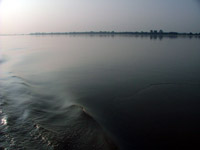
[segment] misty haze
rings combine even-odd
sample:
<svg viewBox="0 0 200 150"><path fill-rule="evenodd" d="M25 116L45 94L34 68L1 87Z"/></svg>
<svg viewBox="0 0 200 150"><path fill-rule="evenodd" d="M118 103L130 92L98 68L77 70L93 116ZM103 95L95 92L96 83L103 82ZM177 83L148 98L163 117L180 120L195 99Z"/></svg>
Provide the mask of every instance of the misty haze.
<svg viewBox="0 0 200 150"><path fill-rule="evenodd" d="M146 150L199 149L200 121L200 17L200 0L171 0L167 1L161 0L109 0L95 0L61 0L57 1L51 0L0 0L0 150Z"/></svg>

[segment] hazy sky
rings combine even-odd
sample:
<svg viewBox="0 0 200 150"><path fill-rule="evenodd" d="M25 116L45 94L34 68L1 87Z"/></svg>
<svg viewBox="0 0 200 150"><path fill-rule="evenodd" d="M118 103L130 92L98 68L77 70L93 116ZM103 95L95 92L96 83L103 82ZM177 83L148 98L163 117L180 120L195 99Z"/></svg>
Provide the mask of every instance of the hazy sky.
<svg viewBox="0 0 200 150"><path fill-rule="evenodd" d="M42 32L60 32L83 31L98 31L102 30L111 31L113 30L118 31L148 31L152 29L162 29L166 31L191 32L200 32L200 0L0 0L0 34L7 33L19 33Z"/></svg>

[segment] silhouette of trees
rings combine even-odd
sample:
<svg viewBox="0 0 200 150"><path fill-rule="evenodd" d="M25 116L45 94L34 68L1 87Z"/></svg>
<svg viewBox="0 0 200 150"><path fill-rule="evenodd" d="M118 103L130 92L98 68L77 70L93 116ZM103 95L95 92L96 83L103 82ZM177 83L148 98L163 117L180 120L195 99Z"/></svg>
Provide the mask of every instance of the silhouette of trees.
<svg viewBox="0 0 200 150"><path fill-rule="evenodd" d="M163 38L160 36L164 36L177 37L178 35L181 36L187 36L200 38L200 33L191 33L193 32L186 33L170 32L164 32L164 31L160 29L159 31L155 30L151 30L148 32L140 31L142 32L123 32L107 31L100 31L96 32L98 31L81 32L48 32L50 33L46 32L42 32L30 33L30 35L77 35L81 34L81 35L85 34L92 35L139 35L143 36L144 35L149 35L153 37L151 38L156 38L156 36L159 36L159 38Z"/></svg>
<svg viewBox="0 0 200 150"><path fill-rule="evenodd" d="M163 30L159 30L159 34L163 34Z"/></svg>
<svg viewBox="0 0 200 150"><path fill-rule="evenodd" d="M153 33L156 34L158 33L157 30L154 30Z"/></svg>

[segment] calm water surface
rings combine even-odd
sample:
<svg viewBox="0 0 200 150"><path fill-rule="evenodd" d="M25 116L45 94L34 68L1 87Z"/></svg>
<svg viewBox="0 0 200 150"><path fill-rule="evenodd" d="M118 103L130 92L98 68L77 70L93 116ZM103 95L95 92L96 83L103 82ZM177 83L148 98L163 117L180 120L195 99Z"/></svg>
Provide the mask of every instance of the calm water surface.
<svg viewBox="0 0 200 150"><path fill-rule="evenodd" d="M55 149L82 150L112 150L116 149L127 150L158 149L181 149L186 147L190 148L199 147L200 131L200 38L174 38L152 39L148 37L115 36L111 37L107 36L88 36L0 36L0 145L0 149L6 149L11 150L16 149L51 150Z"/></svg>

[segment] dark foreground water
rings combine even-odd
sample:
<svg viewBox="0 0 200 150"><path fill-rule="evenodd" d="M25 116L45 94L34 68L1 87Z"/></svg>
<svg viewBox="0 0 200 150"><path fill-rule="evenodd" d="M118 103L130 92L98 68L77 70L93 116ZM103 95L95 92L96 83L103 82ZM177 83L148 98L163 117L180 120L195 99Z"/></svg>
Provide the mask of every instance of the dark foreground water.
<svg viewBox="0 0 200 150"><path fill-rule="evenodd" d="M0 149L15 150L65 150L113 150L118 149L125 150L162 149L181 149L185 148L189 149L200 148L199 142L200 140L200 39L196 38L172 38L166 37L162 39L158 39L147 37L116 36L112 37L102 36L0 36Z"/></svg>

